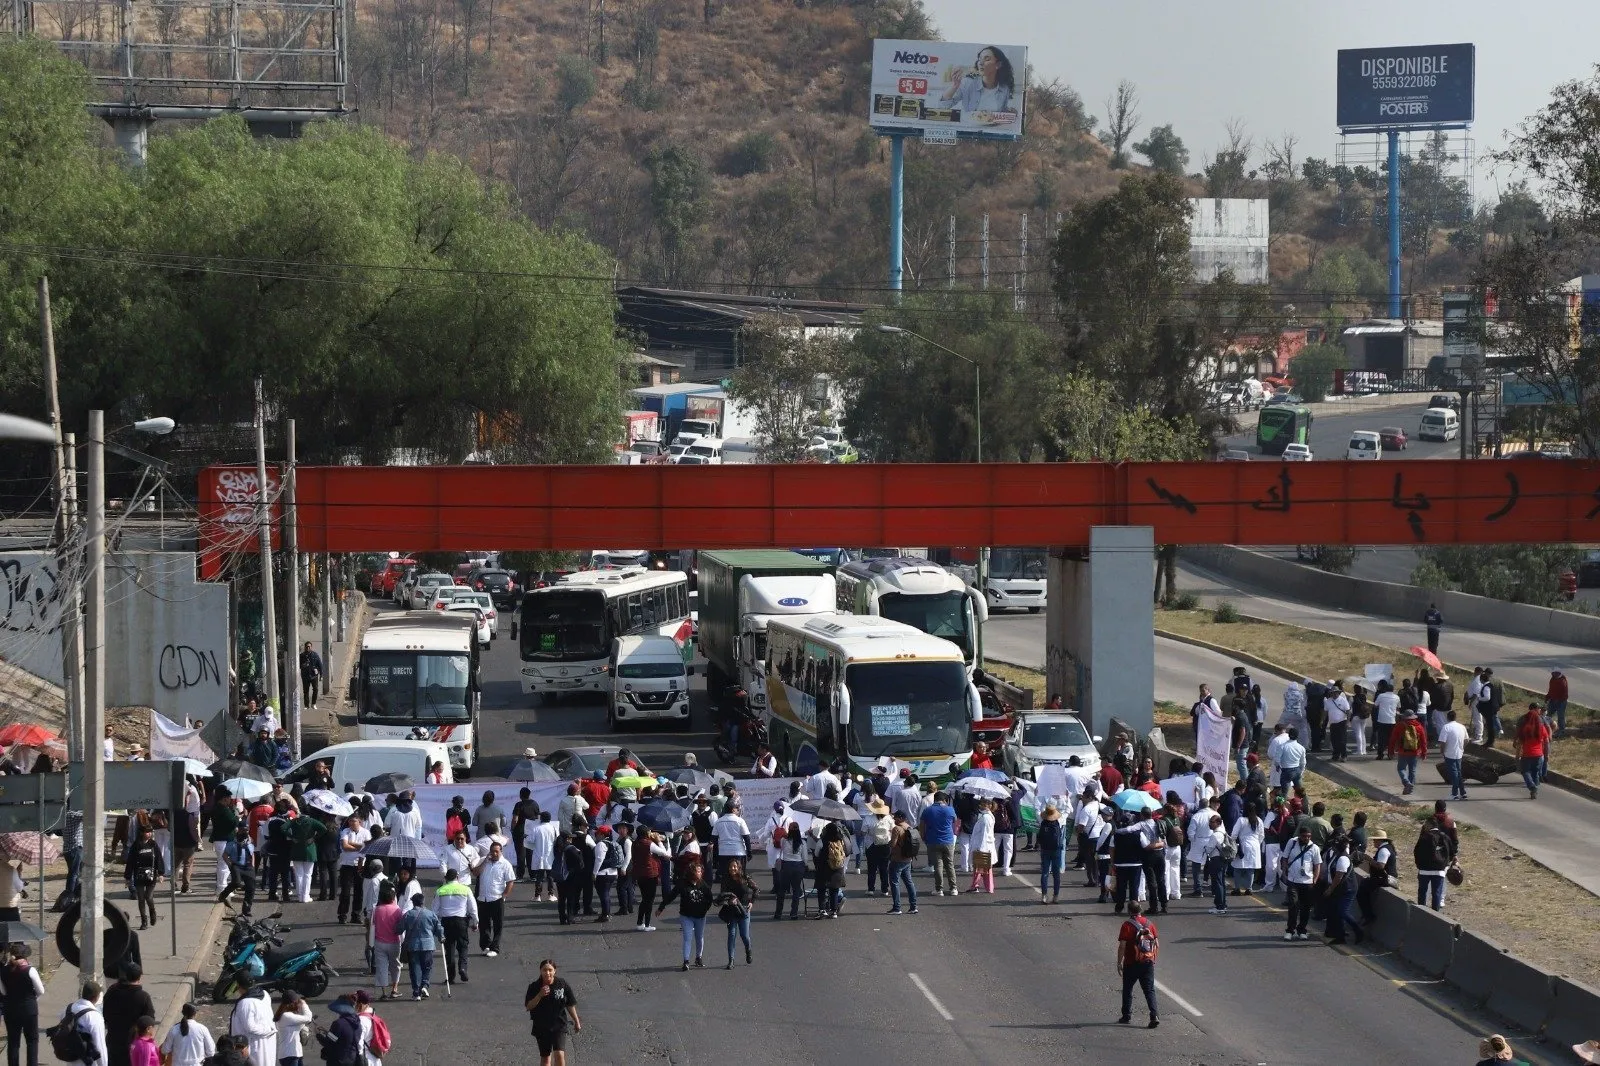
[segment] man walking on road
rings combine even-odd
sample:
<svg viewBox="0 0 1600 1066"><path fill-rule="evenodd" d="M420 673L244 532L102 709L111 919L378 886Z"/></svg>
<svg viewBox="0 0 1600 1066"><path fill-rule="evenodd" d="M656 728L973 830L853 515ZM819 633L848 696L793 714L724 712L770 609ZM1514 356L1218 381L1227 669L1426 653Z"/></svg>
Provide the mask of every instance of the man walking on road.
<svg viewBox="0 0 1600 1066"><path fill-rule="evenodd" d="M1555 735L1560 736L1566 732L1566 710L1569 694L1568 680L1560 669L1552 669L1550 682L1546 693L1545 706L1547 714L1555 723Z"/></svg>
<svg viewBox="0 0 1600 1066"><path fill-rule="evenodd" d="M926 844L934 873L934 895L957 895L959 891L956 886L953 852L956 837L954 809L949 805L947 793L940 791L935 793L933 803L923 810L920 823L923 840Z"/></svg>
<svg viewBox="0 0 1600 1066"><path fill-rule="evenodd" d="M1426 628L1428 648L1430 652L1437 654L1443 622L1442 614L1434 603L1430 603L1423 619Z"/></svg>
<svg viewBox="0 0 1600 1066"><path fill-rule="evenodd" d="M319 685L325 675L324 663L320 655L314 650L311 642L306 640L299 657L299 666L302 685L302 705L308 707L315 705L318 698Z"/></svg>
<svg viewBox="0 0 1600 1066"><path fill-rule="evenodd" d="M1117 969L1122 978L1121 1013L1118 1024L1131 1023L1132 989L1136 983L1141 987L1149 1010L1148 1028L1157 1028L1159 1024L1155 987L1155 964L1159 949L1159 939L1156 925L1144 916L1143 907L1136 900L1128 905L1128 917L1119 930L1117 948Z"/></svg>
<svg viewBox="0 0 1600 1066"><path fill-rule="evenodd" d="M1319 881L1323 863L1320 849L1313 843L1310 825L1301 824L1296 838L1285 846L1281 860L1281 872L1288 889L1287 922L1283 940L1308 940L1307 928L1312 912L1315 887Z"/></svg>
<svg viewBox="0 0 1600 1066"><path fill-rule="evenodd" d="M1427 757L1427 735L1414 710L1407 709L1402 712L1397 724L1391 735L1388 748L1390 754L1396 758L1396 765L1403 795L1411 795L1415 788L1418 761Z"/></svg>
<svg viewBox="0 0 1600 1066"><path fill-rule="evenodd" d="M1457 719L1456 711L1452 710L1446 713L1446 722L1439 734L1441 754L1447 777L1451 785L1451 799L1467 799L1463 775L1462 763L1467 737L1467 730Z"/></svg>
<svg viewBox="0 0 1600 1066"><path fill-rule="evenodd" d="M1536 702L1530 702L1527 711L1518 724L1515 736L1519 768L1531 799L1536 799L1551 736L1551 732L1542 715L1540 705Z"/></svg>
<svg viewBox="0 0 1600 1066"><path fill-rule="evenodd" d="M1492 668L1484 668L1481 674L1483 685L1479 706L1484 725L1484 746L1492 748L1501 731L1499 713L1504 704L1504 696L1502 684L1495 676Z"/></svg>

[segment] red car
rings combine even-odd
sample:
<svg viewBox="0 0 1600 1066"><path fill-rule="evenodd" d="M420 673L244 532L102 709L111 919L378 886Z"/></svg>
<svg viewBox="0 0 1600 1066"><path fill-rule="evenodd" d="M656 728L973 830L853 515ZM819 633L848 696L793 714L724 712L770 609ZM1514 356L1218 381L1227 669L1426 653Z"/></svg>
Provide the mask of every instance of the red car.
<svg viewBox="0 0 1600 1066"><path fill-rule="evenodd" d="M417 562L409 557L390 559L386 563L384 569L373 578L371 588L376 595L387 598L393 596L396 581L403 577L408 568L416 568Z"/></svg>
<svg viewBox="0 0 1600 1066"><path fill-rule="evenodd" d="M1405 430L1399 427L1384 427L1379 430L1380 441L1383 449L1405 450L1408 440Z"/></svg>

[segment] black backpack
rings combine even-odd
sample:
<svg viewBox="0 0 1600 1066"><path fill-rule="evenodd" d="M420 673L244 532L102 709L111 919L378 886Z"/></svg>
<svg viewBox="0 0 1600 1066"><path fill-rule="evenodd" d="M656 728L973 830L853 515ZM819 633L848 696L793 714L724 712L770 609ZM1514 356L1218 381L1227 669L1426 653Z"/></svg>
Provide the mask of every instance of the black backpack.
<svg viewBox="0 0 1600 1066"><path fill-rule="evenodd" d="M1437 871L1446 869L1449 864L1449 840L1445 833L1437 828L1424 829L1414 848L1414 861L1418 870L1428 870Z"/></svg>
<svg viewBox="0 0 1600 1066"><path fill-rule="evenodd" d="M918 831L913 828L908 828L902 841L901 848L901 853L905 860L913 860L919 856L921 847L921 840Z"/></svg>
<svg viewBox="0 0 1600 1066"><path fill-rule="evenodd" d="M97 1057L97 1051L92 1042L78 1027L79 1020L93 1008L86 1008L72 1014L46 1030L54 1056L61 1062L91 1062Z"/></svg>

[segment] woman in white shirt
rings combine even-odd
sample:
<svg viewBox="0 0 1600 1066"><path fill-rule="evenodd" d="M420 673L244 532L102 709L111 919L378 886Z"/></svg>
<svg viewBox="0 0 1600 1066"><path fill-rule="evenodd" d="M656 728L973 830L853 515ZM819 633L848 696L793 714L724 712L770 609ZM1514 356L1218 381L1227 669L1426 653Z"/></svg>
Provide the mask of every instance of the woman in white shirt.
<svg viewBox="0 0 1600 1066"><path fill-rule="evenodd" d="M281 1063L292 1062L297 1066L303 1061L303 1038L307 1026L312 1023L313 1013L300 996L289 990L284 995L275 1015L278 1032L278 1058Z"/></svg>
<svg viewBox="0 0 1600 1066"><path fill-rule="evenodd" d="M1197 802L1186 833L1188 844L1186 857L1190 864L1194 889L1193 894L1197 898L1204 895L1203 881L1205 861L1205 845L1210 836L1209 823L1211 818L1216 812L1205 803L1198 800L1200 786L1198 781L1196 785Z"/></svg>
<svg viewBox="0 0 1600 1066"><path fill-rule="evenodd" d="M1015 75L1009 60L1001 50L990 45L979 50L971 69L956 66L945 73L950 82L941 97L943 101L960 110L963 118L980 113L990 116L992 122L1015 121Z"/></svg>
<svg viewBox="0 0 1600 1066"><path fill-rule="evenodd" d="M1237 845L1237 851L1231 863L1234 894L1252 895L1256 872L1262 868L1263 850L1266 826L1257 803L1251 802L1246 814L1235 822L1231 835Z"/></svg>
<svg viewBox="0 0 1600 1066"><path fill-rule="evenodd" d="M977 892L981 884L985 886L985 891L991 895L994 891L993 865L996 858L997 847L994 816L992 812L992 800L985 798L979 801L979 811L971 831L972 882L968 892Z"/></svg>
<svg viewBox="0 0 1600 1066"><path fill-rule="evenodd" d="M216 1048L214 1038L205 1025L195 1020L197 1009L193 1003L185 1003L182 1009L182 1019L169 1030L160 1048L161 1053L170 1066L201 1066L207 1058L215 1054Z"/></svg>

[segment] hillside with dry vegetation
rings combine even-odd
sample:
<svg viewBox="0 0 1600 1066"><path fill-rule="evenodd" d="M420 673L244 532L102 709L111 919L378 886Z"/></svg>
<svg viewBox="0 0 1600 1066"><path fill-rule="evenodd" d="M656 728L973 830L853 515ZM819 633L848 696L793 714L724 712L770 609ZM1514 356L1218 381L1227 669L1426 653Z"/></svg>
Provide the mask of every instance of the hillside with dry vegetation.
<svg viewBox="0 0 1600 1066"><path fill-rule="evenodd" d="M803 292L870 301L883 286L887 216L887 144L871 133L865 119L872 38L936 35L918 0L360 0L351 47L357 117L421 149L455 152L506 183L518 207L539 224L581 230L617 256L619 277L684 287ZM1070 86L1029 77L1027 130L1019 143L934 147L911 141L907 150L906 286L965 286L1045 292L1049 235L1063 209L1114 189L1122 167L1157 162L1186 175L1196 195L1272 197L1274 279L1316 313L1383 291L1381 232L1372 219L1382 194L1379 175L1296 158L1293 138L1257 146L1239 124L1227 144L1191 156L1135 128L1118 149L1099 119ZM1411 244L1415 281L1436 284L1463 274L1472 220L1431 214ZM1447 186L1448 165L1440 164L1438 185Z"/></svg>

